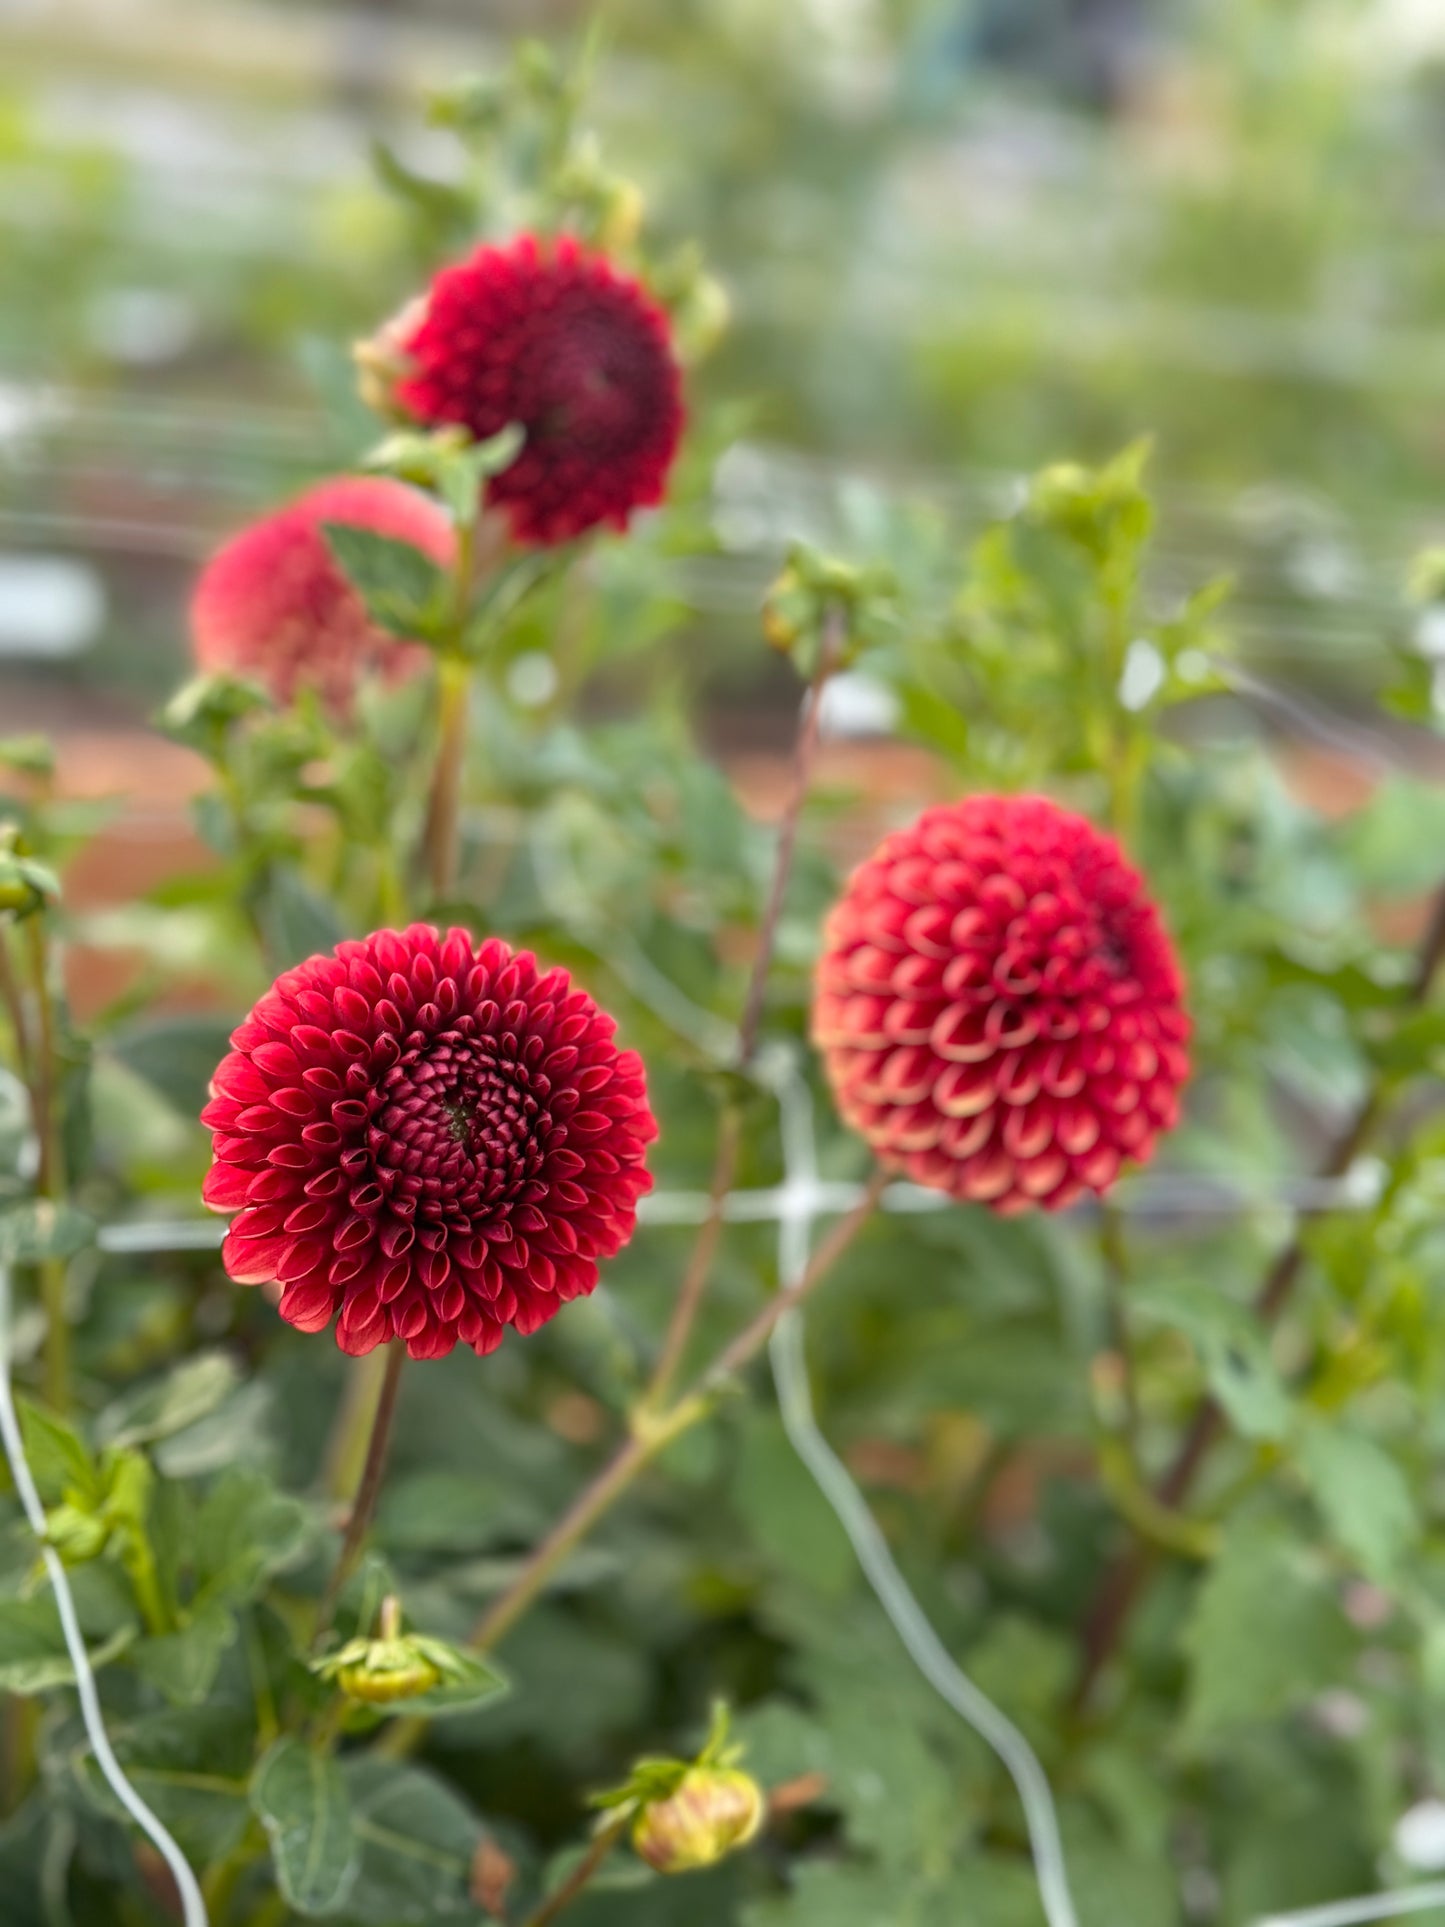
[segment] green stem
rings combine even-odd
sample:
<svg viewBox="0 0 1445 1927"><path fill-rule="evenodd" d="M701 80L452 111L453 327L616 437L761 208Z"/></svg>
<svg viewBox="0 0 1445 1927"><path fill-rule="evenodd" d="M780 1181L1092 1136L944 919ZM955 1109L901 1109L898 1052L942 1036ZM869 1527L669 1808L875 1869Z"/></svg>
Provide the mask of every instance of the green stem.
<svg viewBox="0 0 1445 1927"><path fill-rule="evenodd" d="M358 1359L349 1361L343 1391L324 1456L323 1482L326 1497L339 1503L358 1490L387 1367L387 1353L380 1347Z"/></svg>
<svg viewBox="0 0 1445 1927"><path fill-rule="evenodd" d="M423 841L423 859L433 900L445 899L455 887L459 836L459 819L467 725L471 664L465 652L477 551L477 525L474 521L457 527L451 610L438 665L438 727L436 756Z"/></svg>
<svg viewBox="0 0 1445 1927"><path fill-rule="evenodd" d="M40 1155L36 1187L39 1197L56 1202L65 1195L66 1179L60 1114L56 1088L55 1014L51 985L52 960L41 916L32 916L26 924L37 1013L37 1034L33 1064L32 1101ZM48 1403L62 1416L70 1405L70 1337L66 1301L67 1269L64 1261L50 1256L39 1263L41 1294L46 1320L45 1349L45 1381Z"/></svg>
<svg viewBox="0 0 1445 1927"><path fill-rule="evenodd" d="M384 1475L401 1372L406 1359L405 1346L397 1340L386 1346L386 1366L371 1426L366 1457L339 1556L320 1605L313 1640L313 1649L320 1647L329 1631L342 1593L360 1559L376 1507Z"/></svg>
<svg viewBox="0 0 1445 1927"><path fill-rule="evenodd" d="M202 1892L212 1927L226 1927L236 1889L245 1872L265 1850L265 1835L258 1821L252 1820L233 1848L206 1870L201 1880Z"/></svg>

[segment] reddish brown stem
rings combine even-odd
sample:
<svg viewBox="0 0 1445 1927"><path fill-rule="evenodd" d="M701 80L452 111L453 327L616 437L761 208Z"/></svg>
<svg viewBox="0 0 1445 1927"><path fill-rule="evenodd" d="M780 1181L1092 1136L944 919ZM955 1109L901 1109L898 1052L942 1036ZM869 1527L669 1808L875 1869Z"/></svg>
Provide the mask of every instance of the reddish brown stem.
<svg viewBox="0 0 1445 1927"><path fill-rule="evenodd" d="M1074 1694L1075 1710L1084 1711L1121 1641L1133 1609L1154 1565L1155 1549L1136 1538L1106 1571L1082 1624L1082 1665ZM1214 1397L1206 1397L1198 1406L1177 1453L1155 1488L1155 1497L1167 1510L1178 1511L1190 1494L1213 1447L1225 1431L1224 1413ZM1368 1092L1328 1146L1317 1173L1321 1180L1339 1179L1349 1170L1372 1132L1383 1107L1382 1092L1377 1085ZM1268 1271L1254 1302L1254 1315L1266 1331L1276 1324L1295 1288L1305 1255L1302 1233L1298 1230ZM1445 891L1439 891L1419 949L1407 996L1415 1005L1427 999L1445 954Z"/></svg>
<svg viewBox="0 0 1445 1927"><path fill-rule="evenodd" d="M774 866L738 1031L737 1068L746 1071L756 1054L772 963L803 810L811 785L819 739L823 690L840 660L845 640L845 619L841 610L832 609L825 619L817 664L799 717L790 786L780 822ZM643 1403L645 1410L655 1410L663 1403L682 1360L708 1285L722 1230L725 1201L736 1174L742 1122L735 1106L729 1106L721 1120L709 1193L709 1208L687 1266Z"/></svg>
<svg viewBox="0 0 1445 1927"><path fill-rule="evenodd" d="M366 1458L338 1558L319 1608L312 1646L319 1648L329 1632L345 1586L360 1559L377 1504L386 1467L401 1373L407 1356L404 1344L394 1340L388 1347L385 1372L374 1415Z"/></svg>

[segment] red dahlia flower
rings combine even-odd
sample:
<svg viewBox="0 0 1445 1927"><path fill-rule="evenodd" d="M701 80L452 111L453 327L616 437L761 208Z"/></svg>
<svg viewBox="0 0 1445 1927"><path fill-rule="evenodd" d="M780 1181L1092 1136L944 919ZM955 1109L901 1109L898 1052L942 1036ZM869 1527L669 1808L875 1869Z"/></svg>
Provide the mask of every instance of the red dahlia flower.
<svg viewBox="0 0 1445 1927"><path fill-rule="evenodd" d="M439 274L415 311L407 310L384 336L383 358L396 356L403 371L391 389L398 406L432 427L458 423L480 441L518 423L527 437L513 464L488 484L488 500L506 509L516 541L537 546L565 542L602 523L624 528L633 510L660 502L684 418L668 317L637 283L566 235L550 243L527 234L504 246L485 246Z"/></svg>
<svg viewBox="0 0 1445 1927"><path fill-rule="evenodd" d="M428 660L424 647L400 641L371 624L361 598L336 563L320 525L329 522L360 528L415 546L443 568L451 564L454 536L441 507L414 489L381 477L340 477L315 486L285 508L250 525L224 545L205 566L190 609L194 652L201 668L259 680L283 704L302 686L315 688L334 711L347 710L363 670L376 669L392 680L417 672Z"/></svg>
<svg viewBox="0 0 1445 1927"><path fill-rule="evenodd" d="M1044 797L982 795L926 811L910 828L889 836L852 877L828 921L811 1025L843 1115L887 1164L925 1185L1011 1213L1036 1205L1055 1210L1112 1185L1124 1159L1147 1160L1159 1132L1172 1126L1189 1065L1180 969L1156 908L1113 839Z"/></svg>
<svg viewBox="0 0 1445 1927"><path fill-rule="evenodd" d="M337 1344L355 1354L400 1337L413 1358L444 1356L460 1340L482 1355L498 1346L507 1324L528 1335L597 1282L599 1258L611 1257L632 1235L638 1198L650 1187L644 1148L656 1134L639 1056L614 1045L614 1022L559 968L542 974L533 956L490 938L476 951L466 931L417 925L348 942L283 974L234 1034L201 1120L213 1131L213 1162L202 1195L213 1209L237 1212L221 1250L226 1270L237 1283L280 1283L282 1316L304 1331L321 1331L338 1313Z"/></svg>

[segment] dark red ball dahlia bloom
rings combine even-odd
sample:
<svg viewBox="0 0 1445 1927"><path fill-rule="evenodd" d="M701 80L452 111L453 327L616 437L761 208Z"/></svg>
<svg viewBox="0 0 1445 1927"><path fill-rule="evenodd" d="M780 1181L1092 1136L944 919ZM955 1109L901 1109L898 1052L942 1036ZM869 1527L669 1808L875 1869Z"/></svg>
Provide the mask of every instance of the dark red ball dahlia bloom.
<svg viewBox="0 0 1445 1927"><path fill-rule="evenodd" d="M213 1163L202 1192L208 1206L237 1213L222 1247L224 1267L236 1283L279 1283L281 1315L302 1330L319 1331L337 1316L337 1344L355 1354L400 1337L414 1359L443 1356L459 1341L484 1354L498 1346L507 1325L529 1334L597 1283L598 1264L631 1238L638 1199L650 1186L644 1150L656 1133L640 1057L614 1044L615 1023L559 968L542 974L533 956L491 938L475 950L468 932L417 925L348 942L283 974L233 1035L201 1120L213 1131Z"/></svg>
<svg viewBox="0 0 1445 1927"><path fill-rule="evenodd" d="M428 425L462 424L479 441L515 423L525 430L526 440L514 463L488 486L488 501L506 509L516 541L537 546L566 542L601 524L624 528L633 510L660 502L684 422L680 379L667 316L638 283L567 235L550 243L527 234L504 246L486 246L437 275L415 318L404 314L390 343L405 370L392 392L399 407Z"/></svg>
<svg viewBox="0 0 1445 1927"><path fill-rule="evenodd" d="M415 546L442 567L450 566L455 538L442 508L415 489L382 477L339 477L310 489L287 507L248 526L219 549L202 571L191 605L191 626L195 659L206 672L225 672L258 681L284 704L302 687L315 688L334 711L346 711L363 672L374 669L392 680L420 671L429 659L422 646L401 641L371 623L362 600L335 561L321 527L327 521L363 529Z"/></svg>
<svg viewBox="0 0 1445 1927"><path fill-rule="evenodd" d="M1011 1213L1036 1205L1055 1210L1112 1185L1125 1159L1147 1160L1159 1132L1172 1127L1189 1065L1181 972L1159 913L1113 839L1044 797L980 795L926 811L911 827L889 836L853 875L828 921L811 1026L843 1115L887 1164L922 1184Z"/></svg>

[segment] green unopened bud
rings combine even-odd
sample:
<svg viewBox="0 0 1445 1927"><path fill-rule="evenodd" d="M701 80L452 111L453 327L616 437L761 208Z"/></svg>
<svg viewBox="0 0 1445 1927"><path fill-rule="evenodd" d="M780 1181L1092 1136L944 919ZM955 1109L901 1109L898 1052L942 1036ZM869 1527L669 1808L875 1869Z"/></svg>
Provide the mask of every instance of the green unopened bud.
<svg viewBox="0 0 1445 1927"><path fill-rule="evenodd" d="M791 563L777 577L766 594L762 612L762 626L765 639L770 647L782 653L789 653L802 636L814 613L814 597L802 582L797 569Z"/></svg>
<svg viewBox="0 0 1445 1927"><path fill-rule="evenodd" d="M312 1664L318 1676L334 1683L347 1698L377 1706L426 1698L428 1712L443 1712L475 1705L503 1690L505 1680L477 1656L426 1635L403 1633L400 1604L390 1595L382 1603L375 1634L353 1639L333 1654Z"/></svg>
<svg viewBox="0 0 1445 1927"><path fill-rule="evenodd" d="M20 833L16 825L0 826L0 911L10 912L19 917L29 916L60 895L59 880L52 870L24 853Z"/></svg>
<svg viewBox="0 0 1445 1927"><path fill-rule="evenodd" d="M111 1535L110 1525L104 1518L70 1503L66 1503L52 1509L47 1515L46 1540L66 1566L82 1564L99 1557L105 1550Z"/></svg>
<svg viewBox="0 0 1445 1927"><path fill-rule="evenodd" d="M760 1829L767 1809L762 1788L748 1774L733 1768L696 1766L687 1771L671 1796L644 1806L634 1825L632 1839L635 1852L659 1873L674 1874L708 1867L751 1841Z"/></svg>

